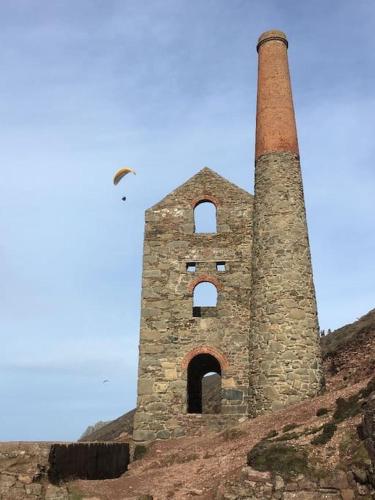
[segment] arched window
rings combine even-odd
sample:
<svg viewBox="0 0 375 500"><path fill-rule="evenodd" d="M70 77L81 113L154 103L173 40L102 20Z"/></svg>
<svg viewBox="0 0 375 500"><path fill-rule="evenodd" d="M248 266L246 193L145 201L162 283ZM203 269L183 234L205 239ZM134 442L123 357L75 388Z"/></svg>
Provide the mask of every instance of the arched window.
<svg viewBox="0 0 375 500"><path fill-rule="evenodd" d="M187 369L187 413L221 413L221 367L219 362L215 357L210 354L203 353L197 355L191 359Z"/></svg>
<svg viewBox="0 0 375 500"><path fill-rule="evenodd" d="M195 233L217 233L216 222L216 208L214 204L209 201L203 200L198 202L194 209L194 221Z"/></svg>
<svg viewBox="0 0 375 500"><path fill-rule="evenodd" d="M201 282L196 285L193 292L193 317L209 317L216 316L217 296L217 289L215 285L209 282Z"/></svg>

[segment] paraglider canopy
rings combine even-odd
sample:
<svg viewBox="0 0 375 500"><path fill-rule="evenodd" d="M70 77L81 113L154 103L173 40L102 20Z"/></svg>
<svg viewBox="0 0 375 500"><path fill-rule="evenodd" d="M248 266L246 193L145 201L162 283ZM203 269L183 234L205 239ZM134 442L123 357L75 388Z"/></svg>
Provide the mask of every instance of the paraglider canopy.
<svg viewBox="0 0 375 500"><path fill-rule="evenodd" d="M117 185L121 180L124 176L131 172L132 173L135 175L136 174L135 170L129 167L124 167L120 169L115 173L113 180L114 185Z"/></svg>

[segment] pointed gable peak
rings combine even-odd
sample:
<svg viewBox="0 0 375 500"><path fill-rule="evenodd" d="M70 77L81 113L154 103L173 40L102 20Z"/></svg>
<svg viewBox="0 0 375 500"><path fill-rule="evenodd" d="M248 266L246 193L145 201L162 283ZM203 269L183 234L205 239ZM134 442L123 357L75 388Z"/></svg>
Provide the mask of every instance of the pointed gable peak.
<svg viewBox="0 0 375 500"><path fill-rule="evenodd" d="M211 201L216 205L222 205L226 203L226 193L230 192L235 193L238 199L243 199L244 202L252 202L253 195L229 181L209 167L205 166L186 181L153 206L151 209L159 209L166 205L177 204L183 204L195 205L197 200L201 199Z"/></svg>

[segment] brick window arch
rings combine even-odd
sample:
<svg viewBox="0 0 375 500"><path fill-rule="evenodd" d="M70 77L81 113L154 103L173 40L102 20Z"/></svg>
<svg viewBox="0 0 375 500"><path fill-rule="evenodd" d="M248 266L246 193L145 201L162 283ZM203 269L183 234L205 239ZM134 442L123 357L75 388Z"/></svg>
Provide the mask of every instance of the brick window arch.
<svg viewBox="0 0 375 500"><path fill-rule="evenodd" d="M211 346L205 345L200 345L188 352L184 357L181 362L181 367L184 371L192 359L199 354L209 354L216 358L220 365L222 373L228 369L229 363L228 359L225 355L215 348Z"/></svg>
<svg viewBox="0 0 375 500"><path fill-rule="evenodd" d="M194 290L194 289L199 283L206 282L211 283L216 287L218 291L222 291L223 287L222 283L214 276L213 276L206 274L202 274L190 282L188 286L188 290L190 294L192 294Z"/></svg>
<svg viewBox="0 0 375 500"><path fill-rule="evenodd" d="M220 204L220 202L218 198L210 194L207 194L207 193L193 199L191 203L193 209L198 205L205 202L210 202L215 205L217 209Z"/></svg>

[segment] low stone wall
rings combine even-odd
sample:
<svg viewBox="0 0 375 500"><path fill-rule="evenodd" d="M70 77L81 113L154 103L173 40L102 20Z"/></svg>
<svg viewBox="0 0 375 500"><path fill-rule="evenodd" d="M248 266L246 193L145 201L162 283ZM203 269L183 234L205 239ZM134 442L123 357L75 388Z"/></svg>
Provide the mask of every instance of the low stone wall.
<svg viewBox="0 0 375 500"><path fill-rule="evenodd" d="M8 443L0 443L0 500L31 498L43 498L44 490L41 482L48 469L48 459L51 443L41 443L10 442Z"/></svg>
<svg viewBox="0 0 375 500"><path fill-rule="evenodd" d="M73 497L69 495L68 488L63 484L59 485L51 484L49 477L54 481L71 477L91 479L100 479L117 477L125 471L129 462L129 451L128 444L108 443L87 443L71 444L65 443L57 444L46 442L9 442L0 444L0 500L42 499L51 500L66 500Z"/></svg>

